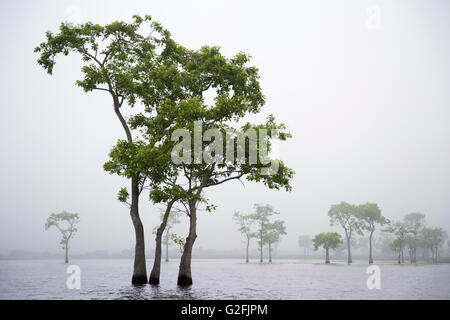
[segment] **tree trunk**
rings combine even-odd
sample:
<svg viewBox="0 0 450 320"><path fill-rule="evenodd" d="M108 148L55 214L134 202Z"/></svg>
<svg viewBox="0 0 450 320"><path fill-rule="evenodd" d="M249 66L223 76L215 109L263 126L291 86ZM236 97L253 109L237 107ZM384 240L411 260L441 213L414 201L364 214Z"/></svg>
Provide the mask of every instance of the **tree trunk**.
<svg viewBox="0 0 450 320"><path fill-rule="evenodd" d="M161 255L161 251L162 233L163 231L160 226L157 230L157 232L155 240L155 253L153 266L149 279L149 284L156 285L160 284L160 277Z"/></svg>
<svg viewBox="0 0 450 320"><path fill-rule="evenodd" d="M373 231L371 231L369 238L369 264L373 264L372 249L372 241Z"/></svg>
<svg viewBox="0 0 450 320"><path fill-rule="evenodd" d="M401 252L401 260L403 264L404 262L404 250L402 247Z"/></svg>
<svg viewBox="0 0 450 320"><path fill-rule="evenodd" d="M169 249L169 238L170 234L168 229L166 232L165 241L165 262L169 262L168 247Z"/></svg>
<svg viewBox="0 0 450 320"><path fill-rule="evenodd" d="M68 257L68 243L66 243L65 248L65 263L68 263L69 262Z"/></svg>
<svg viewBox="0 0 450 320"><path fill-rule="evenodd" d="M132 279L132 284L138 285L147 283L145 252L144 231L142 222L139 216L139 210L138 205L140 192L138 182L134 176L131 180L131 197L130 214L135 231L135 235L136 241L135 248L134 267ZM120 111L121 104L118 98L115 94L111 93L114 101L114 110L126 134L128 142L133 142L132 135L126 121ZM111 83L108 83L109 90L112 92L112 88Z"/></svg>
<svg viewBox="0 0 450 320"><path fill-rule="evenodd" d="M190 221L189 235L186 239L182 256L180 262L177 284L182 287L188 286L192 285L191 263L192 257L192 248L197 236L196 233L196 201L189 201Z"/></svg>
<svg viewBox="0 0 450 320"><path fill-rule="evenodd" d="M329 248L325 248L326 250L326 255L325 264L330 264L329 253Z"/></svg>
<svg viewBox="0 0 450 320"><path fill-rule="evenodd" d="M351 264L352 263L351 252L350 238L351 237L347 236L347 240L348 254L348 264Z"/></svg>
<svg viewBox="0 0 450 320"><path fill-rule="evenodd" d="M269 263L272 263L271 248L271 244L269 241L268 245L269 249Z"/></svg>
<svg viewBox="0 0 450 320"><path fill-rule="evenodd" d="M263 263L263 238L261 233L260 238L260 263Z"/></svg>
<svg viewBox="0 0 450 320"><path fill-rule="evenodd" d="M137 182L135 178L131 178L131 199L130 214L133 224L135 231L136 243L135 247L134 268L132 279L132 284L138 285L147 283L146 263L145 256L145 252L144 231L143 227L142 222L139 216L138 206L139 192L139 187Z"/></svg>
<svg viewBox="0 0 450 320"><path fill-rule="evenodd" d="M398 264L401 264L401 252L399 249L398 256Z"/></svg>
<svg viewBox="0 0 450 320"><path fill-rule="evenodd" d="M156 242L155 249L154 264L150 276L149 280L149 284L158 285L160 280L160 274L162 243L162 236L166 227L169 216L174 200L171 200L167 205L161 224L157 230L155 241Z"/></svg>
<svg viewBox="0 0 450 320"><path fill-rule="evenodd" d="M247 238L246 253L246 263L249 263L249 248L250 238Z"/></svg>

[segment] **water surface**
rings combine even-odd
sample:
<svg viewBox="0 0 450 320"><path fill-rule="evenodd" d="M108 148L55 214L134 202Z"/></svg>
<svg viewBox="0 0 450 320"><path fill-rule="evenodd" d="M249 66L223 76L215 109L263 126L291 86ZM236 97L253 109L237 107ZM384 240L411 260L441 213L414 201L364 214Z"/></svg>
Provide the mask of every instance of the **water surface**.
<svg viewBox="0 0 450 320"><path fill-rule="evenodd" d="M134 287L130 285L132 270L132 261L123 259L119 260L73 260L70 264L78 265L81 270L81 290L71 290L66 287L67 274L66 269L68 265L56 260L0 260L0 299L450 299L450 264L404 265L400 266L393 264L378 264L381 271L381 289L368 290L366 283L369 276L366 272L367 264L360 262L349 266L343 262L325 266L319 261L297 261L279 260L271 264L247 263L240 260L193 260L192 268L194 285L188 289L178 289L176 283L179 262L175 260L162 264L161 284L158 288L150 286ZM150 268L152 261L148 259L146 267Z"/></svg>

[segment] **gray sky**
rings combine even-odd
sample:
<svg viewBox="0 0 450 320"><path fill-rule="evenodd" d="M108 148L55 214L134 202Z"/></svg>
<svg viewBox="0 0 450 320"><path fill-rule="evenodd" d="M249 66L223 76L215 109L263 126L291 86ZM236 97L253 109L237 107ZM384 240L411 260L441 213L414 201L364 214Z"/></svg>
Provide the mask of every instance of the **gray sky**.
<svg viewBox="0 0 450 320"><path fill-rule="evenodd" d="M124 1L1 1L0 8L2 49L0 53L1 89L0 145L1 151L0 254L15 249L60 252L56 230L44 232L44 222L49 213L65 210L80 213L82 221L71 248L78 252L101 249L118 250L132 248L134 234L128 211L116 199L117 190L129 182L103 172L102 166L112 145L125 135L112 110L110 98L98 92L87 94L73 84L80 76L80 61L77 55L58 58L53 76L48 76L36 63L37 55L32 51L44 38L45 30L56 30L61 21L78 17L83 22L108 23L115 20L130 20L133 14L150 14L167 28L178 42L190 48L198 48L203 45L218 45L227 56L243 51L253 56L252 63L260 69L261 82L267 101L260 119L271 113L290 128L294 138L280 148L280 157L296 171L292 193L265 190L263 185L231 183L208 190L208 196L219 206L215 213L199 213L197 247L225 249L242 247L241 239L231 218L234 211L251 212L254 203L272 204L286 221L288 234L280 245L280 249L296 249L298 234L313 234L330 230L327 214L330 204L345 201L352 203L377 202L385 216L394 220L414 211L425 213L429 225L450 229L450 35L450 1L442 1ZM159 219L159 212L148 201L144 193L141 202L141 215L145 226L147 247L153 246L152 230ZM373 29L373 9L379 7L380 27ZM186 223L175 228L178 234L186 236Z"/></svg>

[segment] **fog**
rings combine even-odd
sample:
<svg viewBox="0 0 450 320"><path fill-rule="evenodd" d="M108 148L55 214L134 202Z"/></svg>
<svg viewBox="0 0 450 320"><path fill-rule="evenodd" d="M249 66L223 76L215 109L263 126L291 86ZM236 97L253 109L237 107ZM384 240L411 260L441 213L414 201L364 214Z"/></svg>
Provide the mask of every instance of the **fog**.
<svg viewBox="0 0 450 320"><path fill-rule="evenodd" d="M44 40L46 30L56 31L61 21L78 18L82 22L107 23L117 20L130 21L133 14L149 14L170 30L175 40L192 49L205 45L219 45L227 57L241 51L252 54L252 64L259 68L266 105L256 121L272 113L291 130L293 138L280 146L279 157L296 171L292 192L274 191L253 183L232 182L209 189L206 194L218 208L213 213L199 212L196 247L224 250L243 248L243 239L231 217L234 211L251 212L254 203L271 204L280 214L279 218L286 221L287 231L278 248L285 250L298 250L297 236L341 229L330 227L327 213L330 205L342 201L358 204L369 201L378 203L384 216L395 220L410 212L426 213L427 224L450 230L450 34L450 2L446 1L225 1L38 1L0 2L2 49L0 53L1 76L0 159L1 176L0 191L0 255L15 250L61 252L58 230L44 231L45 220L50 213L64 210L80 213L79 231L71 243L72 252L131 249L134 243L134 233L128 209L116 200L118 188L129 185L126 180L108 174L101 168L117 138L124 138L123 130L113 113L110 97L100 92L86 94L74 84L81 74L79 56L59 57L52 77L36 64L37 56L32 49ZM147 249L154 246L152 230L159 221L159 210L148 201L148 195L143 193L140 212L145 228ZM380 9L380 28L370 28L368 8L375 5ZM187 219L173 229L178 235L187 236Z"/></svg>

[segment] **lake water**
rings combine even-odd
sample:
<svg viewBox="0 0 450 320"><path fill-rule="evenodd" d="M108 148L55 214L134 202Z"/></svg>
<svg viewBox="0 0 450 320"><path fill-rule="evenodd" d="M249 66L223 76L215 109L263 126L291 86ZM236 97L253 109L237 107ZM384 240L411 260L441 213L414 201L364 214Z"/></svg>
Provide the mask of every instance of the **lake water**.
<svg viewBox="0 0 450 320"><path fill-rule="evenodd" d="M79 290L67 289L66 282L68 275L66 271L68 265L56 260L0 260L0 299L450 299L450 264L406 265L399 266L394 264L378 264L381 272L381 289L368 289L366 283L370 275L366 274L367 264L360 262L349 266L343 262L325 266L321 261L292 261L282 260L261 264L256 262L247 264L240 260L212 260L193 260L192 268L194 285L188 289L179 289L176 285L178 264L176 260L162 264L161 284L158 288L150 286L134 287L130 285L132 266L132 260L75 260L68 264L79 265L81 272L81 286ZM150 259L147 263L148 268L153 264Z"/></svg>

